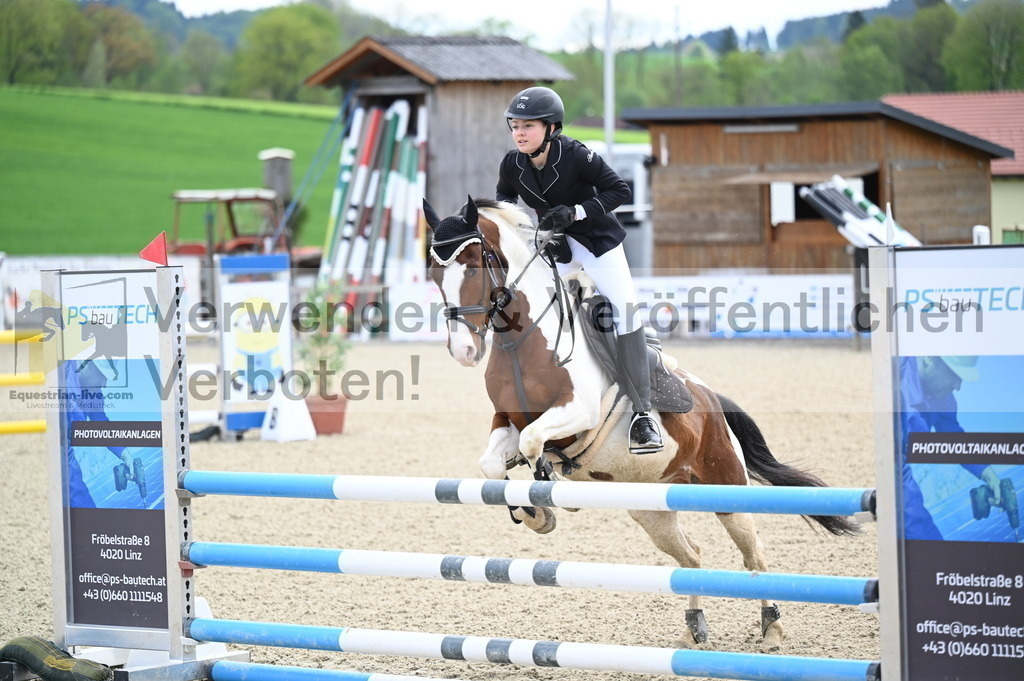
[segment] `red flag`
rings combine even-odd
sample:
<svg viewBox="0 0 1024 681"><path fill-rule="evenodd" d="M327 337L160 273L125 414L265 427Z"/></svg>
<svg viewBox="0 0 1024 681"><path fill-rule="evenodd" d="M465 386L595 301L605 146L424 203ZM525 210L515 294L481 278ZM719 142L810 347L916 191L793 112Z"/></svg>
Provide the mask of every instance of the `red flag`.
<svg viewBox="0 0 1024 681"><path fill-rule="evenodd" d="M164 266L168 266L166 232L162 231L159 235L152 240L147 246L140 251L139 255L141 258Z"/></svg>

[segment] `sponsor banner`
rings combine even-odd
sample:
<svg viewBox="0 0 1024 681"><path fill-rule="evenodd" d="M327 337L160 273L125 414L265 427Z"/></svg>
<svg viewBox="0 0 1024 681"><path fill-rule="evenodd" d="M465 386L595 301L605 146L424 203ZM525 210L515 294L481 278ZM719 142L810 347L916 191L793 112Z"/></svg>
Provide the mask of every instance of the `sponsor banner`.
<svg viewBox="0 0 1024 681"><path fill-rule="evenodd" d="M63 359L56 371L61 419L60 448L67 554L68 624L155 628L167 628L167 575L164 513L165 504L162 393L169 381L160 367L160 326L172 323L158 309L156 272L150 271L69 272L60 274L60 305L63 333L51 342L63 341Z"/></svg>
<svg viewBox="0 0 1024 681"><path fill-rule="evenodd" d="M645 320L659 333L680 333L700 329L715 337L788 337L795 338L848 337L854 334L854 296L852 276L847 274L795 275L712 275L669 277L634 277L638 299L645 310Z"/></svg>
<svg viewBox="0 0 1024 681"><path fill-rule="evenodd" d="M889 322L895 335L894 402L897 531L902 601L904 678L913 681L968 678L1008 681L1019 678L1024 659L1024 628L1018 616L1024 603L1024 532L1019 511L1024 488L1024 347L1024 248L985 247L897 250L894 254L894 290L890 292Z"/></svg>

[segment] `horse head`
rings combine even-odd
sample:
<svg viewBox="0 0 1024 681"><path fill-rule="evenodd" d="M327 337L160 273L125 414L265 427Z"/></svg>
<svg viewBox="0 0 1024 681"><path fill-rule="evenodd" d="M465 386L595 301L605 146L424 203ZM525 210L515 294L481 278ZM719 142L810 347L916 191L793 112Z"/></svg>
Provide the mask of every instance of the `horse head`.
<svg viewBox="0 0 1024 681"><path fill-rule="evenodd" d="M427 201L423 201L424 215L432 234L429 275L441 291L446 307L445 314L448 321L448 349L453 358L465 366L476 366L486 354L486 334L493 322L495 314L508 302L504 286L505 273L502 267L500 254L495 248L497 229L493 222L483 218L483 224L476 204L471 197L459 214L441 220ZM489 241L482 228L493 234Z"/></svg>

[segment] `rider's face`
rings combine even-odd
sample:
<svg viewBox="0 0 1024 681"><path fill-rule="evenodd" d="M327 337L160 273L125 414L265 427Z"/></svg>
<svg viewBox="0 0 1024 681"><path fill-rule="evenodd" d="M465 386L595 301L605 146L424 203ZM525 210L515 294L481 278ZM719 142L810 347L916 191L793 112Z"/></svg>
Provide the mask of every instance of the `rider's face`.
<svg viewBox="0 0 1024 681"><path fill-rule="evenodd" d="M511 119L509 122L514 142L519 151L528 154L532 153L540 147L544 140L546 130L543 121L535 120Z"/></svg>

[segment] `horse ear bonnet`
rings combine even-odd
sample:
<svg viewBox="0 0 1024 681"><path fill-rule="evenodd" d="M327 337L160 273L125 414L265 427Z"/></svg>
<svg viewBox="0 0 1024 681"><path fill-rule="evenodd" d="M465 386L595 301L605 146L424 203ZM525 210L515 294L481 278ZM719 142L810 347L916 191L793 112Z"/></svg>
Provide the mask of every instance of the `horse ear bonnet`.
<svg viewBox="0 0 1024 681"><path fill-rule="evenodd" d="M471 225L460 215L444 218L433 231L433 238L430 253L434 260L443 266L449 265L461 252L469 244L482 242L482 236L475 224Z"/></svg>

